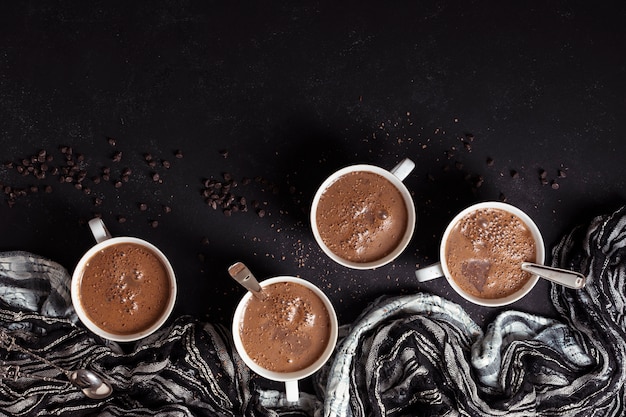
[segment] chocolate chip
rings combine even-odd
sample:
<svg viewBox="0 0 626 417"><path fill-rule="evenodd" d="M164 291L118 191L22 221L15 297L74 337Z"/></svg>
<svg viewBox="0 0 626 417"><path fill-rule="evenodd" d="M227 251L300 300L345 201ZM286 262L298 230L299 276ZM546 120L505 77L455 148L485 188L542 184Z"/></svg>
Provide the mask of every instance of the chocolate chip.
<svg viewBox="0 0 626 417"><path fill-rule="evenodd" d="M179 159L183 158L183 154L181 150L176 150L175 155L175 157Z"/></svg>
<svg viewBox="0 0 626 417"><path fill-rule="evenodd" d="M257 212L258 217L262 218L265 217L266 213L267 212L263 209L259 209Z"/></svg>
<svg viewBox="0 0 626 417"><path fill-rule="evenodd" d="M113 138L107 138L108 144L112 146L116 146L116 140Z"/></svg>
<svg viewBox="0 0 626 417"><path fill-rule="evenodd" d="M556 190L559 189L560 186L559 185L556 181L553 180L551 183L551 188Z"/></svg>
<svg viewBox="0 0 626 417"><path fill-rule="evenodd" d="M156 220L151 220L150 222L150 226L153 228L157 228L159 224L160 223Z"/></svg>
<svg viewBox="0 0 626 417"><path fill-rule="evenodd" d="M169 161L165 160L162 161L162 166L167 169L169 169L171 167L171 163Z"/></svg>
<svg viewBox="0 0 626 417"><path fill-rule="evenodd" d="M219 152L222 157L227 158L229 153L227 149L226 151L224 148L224 150L220 150Z"/></svg>
<svg viewBox="0 0 626 417"><path fill-rule="evenodd" d="M494 164L494 160L490 157L488 157L486 161L487 166L493 166Z"/></svg>
<svg viewBox="0 0 626 417"><path fill-rule="evenodd" d="M164 205L163 207L163 211L166 213L170 213L172 210L170 206Z"/></svg>
<svg viewBox="0 0 626 417"><path fill-rule="evenodd" d="M515 170L514 169L510 171L510 174L512 178L517 178L519 177L519 173Z"/></svg>
<svg viewBox="0 0 626 417"><path fill-rule="evenodd" d="M149 208L148 207L146 203L140 203L138 206L139 210L141 211L145 211Z"/></svg>
<svg viewBox="0 0 626 417"><path fill-rule="evenodd" d="M566 176L567 176L565 171L561 169L559 169L558 172L558 177L561 178L566 178Z"/></svg>
<svg viewBox="0 0 626 417"><path fill-rule="evenodd" d="M158 182L160 179L160 177L158 173L153 173L152 176L152 180L156 182Z"/></svg>
<svg viewBox="0 0 626 417"><path fill-rule="evenodd" d="M126 218L126 217L120 215L120 216L117 217L118 222L121 223L125 223L127 219Z"/></svg>

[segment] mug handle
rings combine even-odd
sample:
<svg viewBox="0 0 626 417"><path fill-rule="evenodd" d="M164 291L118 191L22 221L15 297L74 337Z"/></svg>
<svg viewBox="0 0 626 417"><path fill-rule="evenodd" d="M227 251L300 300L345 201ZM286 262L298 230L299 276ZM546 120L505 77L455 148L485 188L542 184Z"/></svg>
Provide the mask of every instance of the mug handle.
<svg viewBox="0 0 626 417"><path fill-rule="evenodd" d="M292 380L288 381L285 381L286 400L289 402L298 402L299 400L299 395L298 380Z"/></svg>
<svg viewBox="0 0 626 417"><path fill-rule="evenodd" d="M415 163L411 159L405 158L393 168L390 172L397 177L402 182L412 171L415 167Z"/></svg>
<svg viewBox="0 0 626 417"><path fill-rule="evenodd" d="M99 243L112 237L101 218L93 218L88 223L92 233L97 243Z"/></svg>
<svg viewBox="0 0 626 417"><path fill-rule="evenodd" d="M439 278L444 276L440 261L436 263L431 265L427 267L416 270L415 273L418 282L424 282Z"/></svg>

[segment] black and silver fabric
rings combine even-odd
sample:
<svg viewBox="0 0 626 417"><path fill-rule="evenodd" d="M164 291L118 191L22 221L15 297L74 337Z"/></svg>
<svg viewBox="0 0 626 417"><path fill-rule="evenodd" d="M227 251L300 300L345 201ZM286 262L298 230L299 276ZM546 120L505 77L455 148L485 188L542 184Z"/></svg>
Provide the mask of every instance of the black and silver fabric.
<svg viewBox="0 0 626 417"><path fill-rule="evenodd" d="M500 416L621 416L625 415L626 339L626 207L572 230L553 250L553 265L581 271L587 276L587 287L577 291L554 285L550 292L560 318L554 319L516 311L501 312L486 329L481 329L459 305L427 293L396 297L381 297L371 304L354 323L341 327L341 339L331 361L314 376L313 392L303 393L299 405L287 404L281 391L268 389L238 358L227 328L186 317L177 318L173 323L124 352L116 344L97 339L76 320L69 295L69 274L56 263L25 252L0 253L0 329L15 338L18 344L65 368L90 368L104 375L114 387L114 395L103 400L90 400L62 378L58 371L24 354L0 349L0 367L17 366L23 373L44 375L58 380L50 382L26 378L5 379L0 385L0 415L15 416L59 415L76 416Z"/></svg>

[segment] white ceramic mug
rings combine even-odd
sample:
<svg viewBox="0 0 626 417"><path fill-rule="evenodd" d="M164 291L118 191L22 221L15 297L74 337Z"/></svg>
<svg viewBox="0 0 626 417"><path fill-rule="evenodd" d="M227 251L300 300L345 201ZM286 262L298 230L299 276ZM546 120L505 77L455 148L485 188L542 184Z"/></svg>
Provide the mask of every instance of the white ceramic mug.
<svg viewBox="0 0 626 417"><path fill-rule="evenodd" d="M320 357L315 362L303 369L293 372L278 372L269 370L260 366L255 362L252 359L244 349L240 333L240 328L245 310L248 302L252 296L252 292L247 292L240 301L234 313L232 328L234 343L237 351L244 362L249 368L259 375L270 380L281 382L285 382L286 396L288 402L295 402L299 400L299 394L298 381L311 375L317 371L326 363L333 353L336 343L338 335L338 322L335 310L332 304L328 298L318 287L306 280L300 278L288 276L281 276L272 278L259 282L262 289L272 284L284 282L290 282L299 284L311 290L323 303L329 315L330 321L330 334L328 344Z"/></svg>
<svg viewBox="0 0 626 417"><path fill-rule="evenodd" d="M151 334L161 327L169 317L175 305L177 290L176 278L172 266L164 254L155 246L144 240L132 237L112 237L100 218L93 218L89 223L91 231L97 243L85 253L77 265L72 276L71 291L72 303L79 318L86 327L94 333L106 339L119 342L128 342L138 340ZM87 263L98 252L108 247L123 243L129 243L138 245L147 249L157 257L165 269L169 279L169 297L165 308L157 320L146 329L132 334L120 334L112 333L98 326L90 319L81 303L80 290L81 281Z"/></svg>
<svg viewBox="0 0 626 417"><path fill-rule="evenodd" d="M505 297L493 299L481 298L464 291L455 281L452 277L446 262L446 243L450 234L458 222L467 215L479 209L499 209L515 215L524 223L530 232L535 242L536 256L535 263L539 264L543 264L545 256L545 247L543 239L537 226L529 216L524 212L516 207L509 204L498 202L483 202L471 206L459 212L449 224L444 232L440 246L440 262L434 264L416 271L416 276L419 282L424 282L441 277L445 277L452 288L460 295L469 301L479 305L490 307L497 307L510 304L520 299L530 292L536 284L539 279L539 275L531 275L530 279L519 289L515 292ZM523 273L520 264L520 274Z"/></svg>
<svg viewBox="0 0 626 417"><path fill-rule="evenodd" d="M355 269L372 269L386 265L396 259L407 247L413 235L416 222L416 213L413 200L410 193L402 181L411 173L416 164L411 160L406 158L389 171L377 166L364 164L353 165L341 169L335 172L331 175L321 184L316 193L313 200L310 215L310 220L312 231L316 241L325 254L334 261L344 266ZM345 259L334 253L324 242L321 236L317 223L317 214L319 201L326 189L340 177L346 174L361 171L370 172L380 175L394 185L401 194L403 198L407 211L407 223L405 232L398 244L392 252L381 258L370 262L356 262Z"/></svg>

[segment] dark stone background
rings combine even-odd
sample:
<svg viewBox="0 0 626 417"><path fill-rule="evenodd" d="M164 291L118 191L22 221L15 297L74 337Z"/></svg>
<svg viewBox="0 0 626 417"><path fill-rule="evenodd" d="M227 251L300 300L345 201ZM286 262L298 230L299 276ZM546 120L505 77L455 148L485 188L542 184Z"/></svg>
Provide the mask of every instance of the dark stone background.
<svg viewBox="0 0 626 417"><path fill-rule="evenodd" d="M0 3L0 178L5 193L0 195L0 250L27 250L49 257L72 271L82 254L94 243L85 221L100 214L113 234L141 237L159 246L170 258L177 273L180 293L175 315L192 314L205 320L228 324L243 290L227 275L227 266L241 259L261 279L277 275L298 275L319 285L333 301L342 323L352 321L369 302L384 294L438 293L460 303L483 325L500 310L474 307L456 296L443 279L419 285L413 271L437 260L440 237L448 221L461 209L480 200L504 200L524 210L537 222L549 248L575 225L622 205L625 197L626 13L624 2L354 2L226 2L181 0L165 2L54 1L4 2ZM419 219L413 240L398 261L374 271L352 271L328 261L313 240L308 221L309 206L317 186L334 170L353 163L373 163L390 169L403 157L411 157L418 166L405 182L413 194ZM239 182L233 194L245 198L249 211L226 214L207 205L202 194L206 178L224 182L224 172ZM552 316L548 284L542 281L527 298L509 307ZM51 168L70 168L59 146L71 146L73 163L86 173L79 191L77 170L63 184ZM41 165L30 160L42 150L52 156L45 179L34 176ZM27 176L17 170L25 160L34 168ZM133 171L118 189L125 168ZM157 164L152 168L144 158L148 152ZM101 179L107 167L110 180Z"/></svg>

